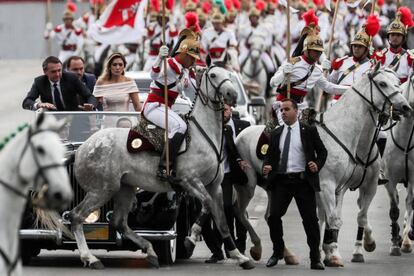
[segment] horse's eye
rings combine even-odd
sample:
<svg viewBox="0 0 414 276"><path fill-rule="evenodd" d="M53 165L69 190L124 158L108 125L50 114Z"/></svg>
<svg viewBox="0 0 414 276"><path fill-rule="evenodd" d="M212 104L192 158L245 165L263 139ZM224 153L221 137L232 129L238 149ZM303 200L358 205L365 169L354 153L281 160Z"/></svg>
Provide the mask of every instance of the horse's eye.
<svg viewBox="0 0 414 276"><path fill-rule="evenodd" d="M382 80L379 84L380 86L384 88L387 87L387 83L383 81Z"/></svg>
<svg viewBox="0 0 414 276"><path fill-rule="evenodd" d="M40 155L44 155L45 153L45 151L43 147L42 146L38 146L36 149L37 151Z"/></svg>
<svg viewBox="0 0 414 276"><path fill-rule="evenodd" d="M210 76L211 78L215 78L216 76L216 74L215 73L211 73Z"/></svg>

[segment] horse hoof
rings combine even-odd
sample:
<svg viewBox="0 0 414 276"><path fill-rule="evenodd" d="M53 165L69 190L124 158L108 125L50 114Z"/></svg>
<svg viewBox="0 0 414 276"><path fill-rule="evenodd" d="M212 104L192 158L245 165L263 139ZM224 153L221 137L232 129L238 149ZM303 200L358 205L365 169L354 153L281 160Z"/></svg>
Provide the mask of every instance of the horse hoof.
<svg viewBox="0 0 414 276"><path fill-rule="evenodd" d="M412 248L411 244L402 244L401 249L402 252L405 253L410 253L412 252Z"/></svg>
<svg viewBox="0 0 414 276"><path fill-rule="evenodd" d="M245 270L249 270L255 268L255 266L253 262L254 261L249 260L248 261L241 263L240 266L241 267Z"/></svg>
<svg viewBox="0 0 414 276"><path fill-rule="evenodd" d="M250 248L250 254L253 259L253 260L258 261L260 260L262 255L262 251L261 247L257 246L254 246Z"/></svg>
<svg viewBox="0 0 414 276"><path fill-rule="evenodd" d="M408 232L408 236L410 240L414 240L414 234L413 230L411 230Z"/></svg>
<svg viewBox="0 0 414 276"><path fill-rule="evenodd" d="M391 247L390 252L390 256L401 256L401 251L400 247Z"/></svg>
<svg viewBox="0 0 414 276"><path fill-rule="evenodd" d="M90 263L89 267L92 269L97 270L101 270L105 268L101 261L98 260L98 261L91 263Z"/></svg>
<svg viewBox="0 0 414 276"><path fill-rule="evenodd" d="M324 262L325 266L330 267L343 267L344 265L342 259L336 256L331 256L331 258L329 260L325 259Z"/></svg>
<svg viewBox="0 0 414 276"><path fill-rule="evenodd" d="M351 262L358 263L362 263L366 262L364 260L364 258L362 254L353 254L353 258L352 256Z"/></svg>
<svg viewBox="0 0 414 276"><path fill-rule="evenodd" d="M286 265L297 265L299 264L299 260L296 255L291 255L287 256L284 256L284 258Z"/></svg>
<svg viewBox="0 0 414 276"><path fill-rule="evenodd" d="M155 268L159 268L160 267L158 259L156 256L148 255L146 258L147 262L153 267Z"/></svg>
<svg viewBox="0 0 414 276"><path fill-rule="evenodd" d="M374 240L372 243L370 243L364 242L363 247L364 245L364 249L368 252L373 252L376 248L376 244Z"/></svg>
<svg viewBox="0 0 414 276"><path fill-rule="evenodd" d="M187 256L192 256L193 252L195 248L195 244L191 238L187 236L184 241L184 246L186 250L187 254Z"/></svg>

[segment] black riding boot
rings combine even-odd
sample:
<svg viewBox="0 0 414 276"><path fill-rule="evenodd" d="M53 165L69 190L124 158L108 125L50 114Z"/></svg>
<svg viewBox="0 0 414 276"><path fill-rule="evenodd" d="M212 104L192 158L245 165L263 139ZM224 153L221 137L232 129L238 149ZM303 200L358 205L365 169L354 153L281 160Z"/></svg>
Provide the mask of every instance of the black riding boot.
<svg viewBox="0 0 414 276"><path fill-rule="evenodd" d="M168 175L166 167L166 147L164 147L164 150L162 155L160 161L157 173L157 176L163 181L168 181L170 184L175 185L179 184L181 180L180 179L176 177L176 159L181 145L185 137L185 134L177 133L168 141L169 145L169 157L170 165L170 175Z"/></svg>

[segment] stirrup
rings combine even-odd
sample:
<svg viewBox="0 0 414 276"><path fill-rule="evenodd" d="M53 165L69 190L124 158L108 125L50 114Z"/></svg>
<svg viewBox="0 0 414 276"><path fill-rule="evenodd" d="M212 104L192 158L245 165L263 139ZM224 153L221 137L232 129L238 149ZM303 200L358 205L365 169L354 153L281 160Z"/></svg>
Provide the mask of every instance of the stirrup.
<svg viewBox="0 0 414 276"><path fill-rule="evenodd" d="M158 168L156 175L157 175L158 179L164 182L170 181L169 180L169 176L168 176L166 168Z"/></svg>

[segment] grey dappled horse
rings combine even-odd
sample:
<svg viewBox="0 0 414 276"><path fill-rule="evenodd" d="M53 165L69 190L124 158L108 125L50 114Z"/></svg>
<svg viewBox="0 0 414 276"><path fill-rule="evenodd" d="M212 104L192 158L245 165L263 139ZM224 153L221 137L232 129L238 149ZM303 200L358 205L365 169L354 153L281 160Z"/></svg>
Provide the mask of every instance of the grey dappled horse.
<svg viewBox="0 0 414 276"><path fill-rule="evenodd" d="M0 152L0 219L2 223L0 245L0 275L21 275L21 265L19 251L19 230L21 222L21 217L25 208L29 190L39 192L39 197L35 198L33 204L38 207L52 209L62 209L71 202L72 192L67 171L63 163L65 150L57 133L63 126L65 122L57 122L53 116L40 113L34 125L22 128L19 132L11 137L9 141Z"/></svg>
<svg viewBox="0 0 414 276"><path fill-rule="evenodd" d="M412 251L412 243L410 239L414 239L413 228L414 228L413 213L414 203L413 199L414 195L414 154L413 150L414 116L412 110L407 118L403 118L393 127L388 132L388 136L383 158L384 173L389 182L385 185L390 199L390 210L389 215L392 223L391 226L392 244L390 250L390 255L397 256L401 256L401 251L408 253ZM407 192L405 203L406 209L404 220L403 238L399 235L400 229L398 222L399 214L399 199L397 187L397 183L405 183ZM414 107L414 77L412 74L408 81L402 85L403 95L408 101L411 107Z"/></svg>
<svg viewBox="0 0 414 276"><path fill-rule="evenodd" d="M141 152L137 154L131 154L127 152L126 143L129 129L115 129L111 128L99 131L93 135L77 150L74 167L76 177L80 186L87 192L83 201L71 211L71 227L78 245L81 260L92 268L103 268L103 264L89 251L84 234L82 224L86 216L106 203L110 199L114 199L114 212L111 222L117 230L136 244L147 254L147 261L155 267L159 266L157 256L150 242L137 235L128 227L126 218L135 198L135 192L137 187L149 192L165 192L173 190L169 183L160 181L156 176L156 172L160 157L151 152ZM231 103L235 102L237 94L229 78L229 72L219 67L211 67L205 71L201 79L200 88L197 99L189 116L188 132L191 137L191 141L185 152L178 157L177 166L177 176L184 180L180 183L181 187L202 201L204 214L211 212L223 238L227 243L230 256L238 261L243 268L254 268L253 263L239 252L235 247L230 235L223 211L222 193L220 184L224 175L223 171L221 151L223 146L223 99ZM191 237L187 237L186 243L190 251L194 249L195 239L201 232L201 225L195 223L192 228Z"/></svg>
<svg viewBox="0 0 414 276"><path fill-rule="evenodd" d="M317 128L321 138L328 152L328 156L325 165L320 172L321 193L317 193L317 199L319 203L321 220L327 220L328 230L331 237L338 231L342 223L337 207L338 199L336 192L350 179L356 166L352 156L356 156L358 143L364 136L368 137L375 126L371 121L371 124L365 123L365 118L371 119L370 112L387 110L390 105L394 105L394 110L409 110L408 103L400 93L399 81L394 72L388 69L381 69L377 66L366 75L344 94L341 99L331 108L325 112L323 122L326 126L346 147L350 155L318 124ZM243 223L248 228L254 247L250 250L257 253L261 248L260 239L248 221L247 217L243 215L253 195L257 183L264 183L261 174L263 162L256 157L256 145L265 126L252 126L241 132L236 140L237 147L242 158L252 166L247 169L248 184L244 186L237 186L239 209L237 213ZM334 238L330 243L323 246L326 254L325 263L332 266L342 265L342 259L339 254L337 243ZM369 228L365 232L368 236Z"/></svg>

